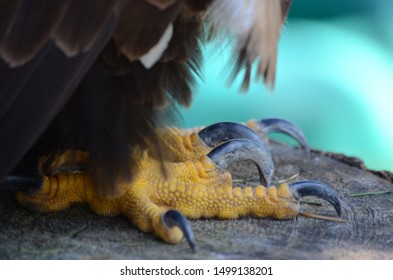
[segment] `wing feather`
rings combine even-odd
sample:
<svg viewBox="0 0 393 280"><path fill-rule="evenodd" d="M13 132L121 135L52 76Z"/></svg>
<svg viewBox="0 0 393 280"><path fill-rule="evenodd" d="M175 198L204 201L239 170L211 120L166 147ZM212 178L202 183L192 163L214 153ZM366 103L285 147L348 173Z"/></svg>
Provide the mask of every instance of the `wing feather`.
<svg viewBox="0 0 393 280"><path fill-rule="evenodd" d="M133 1L129 1L124 4L119 12L119 24L114 36L114 40L118 50L124 54L130 61L135 61L145 54L158 43L163 34L168 27L176 18L179 13L183 3L183 0L176 0L164 10L160 9L145 0L135 0Z"/></svg>
<svg viewBox="0 0 393 280"><path fill-rule="evenodd" d="M116 25L115 18L107 18L103 23L104 28L91 46L90 50L69 58L52 42L41 38L48 38L50 31L54 28L44 27L45 31L38 31L41 39L34 44L34 51L27 55L26 52L22 51L25 62L16 68L6 60L0 62L0 112L0 159L0 178L9 173L16 164L37 140L63 106L64 106L84 76L96 59L112 35ZM13 27L8 36L21 38L25 32ZM26 61L27 56L32 57ZM11 34L17 31L17 35Z"/></svg>
<svg viewBox="0 0 393 280"><path fill-rule="evenodd" d="M7 27L7 31L0 43L0 57L12 67L16 67L21 65L32 59L37 52L41 49L48 40L53 30L58 24L62 18L64 12L67 7L68 1L63 0L59 1L48 0L36 1L22 0L17 9L15 5L8 5L9 9L17 13L13 20L8 19L8 23L12 23Z"/></svg>
<svg viewBox="0 0 393 280"><path fill-rule="evenodd" d="M93 1L81 0L71 0L69 4L63 19L52 35L56 44L67 56L71 57L83 52L90 50L106 27L106 23L110 17L114 16L116 6L119 1L109 0L97 0ZM49 0L48 1L56 2L57 1Z"/></svg>
<svg viewBox="0 0 393 280"><path fill-rule="evenodd" d="M21 0L9 1L5 0L1 0L0 3L0 41L1 43L2 39L12 25L17 15Z"/></svg>

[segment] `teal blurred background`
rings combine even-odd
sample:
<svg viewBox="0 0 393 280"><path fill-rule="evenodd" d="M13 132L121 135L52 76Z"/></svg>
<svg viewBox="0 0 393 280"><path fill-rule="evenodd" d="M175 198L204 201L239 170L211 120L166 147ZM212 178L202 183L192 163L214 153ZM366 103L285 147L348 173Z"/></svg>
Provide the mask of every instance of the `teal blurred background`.
<svg viewBox="0 0 393 280"><path fill-rule="evenodd" d="M192 108L182 110L183 119L180 126L186 127L206 125L221 121L246 121L252 118L280 117L292 121L303 129L312 147L359 157L364 161L369 168L393 171L393 0L312 0L294 0L288 21L282 33L279 46L278 67L275 89L273 93L264 88L261 81L254 83L247 94L239 93L240 79L228 87L227 63L231 58L230 48L217 49L211 46L206 46L203 81L199 80Z"/></svg>

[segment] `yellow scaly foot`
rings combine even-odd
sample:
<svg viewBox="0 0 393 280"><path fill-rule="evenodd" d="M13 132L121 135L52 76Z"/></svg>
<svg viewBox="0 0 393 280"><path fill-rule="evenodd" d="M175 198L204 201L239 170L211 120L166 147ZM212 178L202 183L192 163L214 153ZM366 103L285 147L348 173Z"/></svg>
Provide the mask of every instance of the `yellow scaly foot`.
<svg viewBox="0 0 393 280"><path fill-rule="evenodd" d="M340 216L341 207L338 197L330 187L319 182L311 181L302 181L289 184L285 183L271 187L271 178L273 174L273 165L268 147L254 131L245 126L232 123L221 123L196 131L171 129L158 131L159 139L168 146L163 163L152 157L145 151L140 151L140 160L136 165L133 180L118 187L120 195L114 198L101 197L96 192L91 178L85 172L67 173L59 173L52 176L44 176L38 181L29 182L30 192L17 192L17 200L23 205L38 211L54 211L66 208L74 203L88 203L95 213L107 216L124 215L143 232L152 232L168 243L177 244L185 237L193 249L194 243L192 231L185 217L190 219L207 218L232 219L247 215L253 215L259 217L273 217L277 219L290 219L299 215L299 197L311 195L323 198L333 205ZM260 186L233 187L231 174L226 169L232 162L247 159L255 162L260 173ZM87 155L80 152L82 163ZM165 174L161 171L164 164Z"/></svg>

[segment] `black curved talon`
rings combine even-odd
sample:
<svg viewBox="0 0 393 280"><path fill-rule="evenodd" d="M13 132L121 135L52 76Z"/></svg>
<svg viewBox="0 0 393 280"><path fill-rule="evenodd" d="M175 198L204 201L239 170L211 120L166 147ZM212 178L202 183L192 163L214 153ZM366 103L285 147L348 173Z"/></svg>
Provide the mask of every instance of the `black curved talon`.
<svg viewBox="0 0 393 280"><path fill-rule="evenodd" d="M9 190L22 191L26 193L31 194L38 191L42 187L43 181L42 177L40 176L26 175L8 175L0 184L0 190Z"/></svg>
<svg viewBox="0 0 393 280"><path fill-rule="evenodd" d="M310 147L303 132L299 127L288 121L283 119L275 118L267 118L269 119L264 119L257 121L255 121L257 125L257 129L261 131L266 136L271 133L277 132L278 133L282 133L291 137L298 142L303 149L309 154L310 152Z"/></svg>
<svg viewBox="0 0 393 280"><path fill-rule="evenodd" d="M176 226L181 229L193 253L195 252L195 244L193 232L190 225L188 221L184 216L183 214L176 210L169 210L163 214L162 217L162 221L166 226L171 227L172 227Z"/></svg>
<svg viewBox="0 0 393 280"><path fill-rule="evenodd" d="M198 133L199 138L207 145L210 147L214 147L220 144L229 140L236 139L248 139L264 145L264 143L260 136L254 131L245 125L233 122L221 122L209 126L205 128Z"/></svg>
<svg viewBox="0 0 393 280"><path fill-rule="evenodd" d="M301 181L290 183L289 187L293 195L297 198L308 196L314 196L325 200L331 204L335 208L336 212L339 217L341 216L341 204L339 199L335 191L331 187L327 185L317 181L305 180L306 181Z"/></svg>
<svg viewBox="0 0 393 280"><path fill-rule="evenodd" d="M261 145L251 140L245 139L235 139L223 143L212 150L207 156L215 163L217 167L223 170L226 170L230 164L242 160L249 160L253 161L256 165L259 173L260 183L266 186L270 186L272 178L274 172L274 168L273 161L271 156L270 151L266 144Z"/></svg>

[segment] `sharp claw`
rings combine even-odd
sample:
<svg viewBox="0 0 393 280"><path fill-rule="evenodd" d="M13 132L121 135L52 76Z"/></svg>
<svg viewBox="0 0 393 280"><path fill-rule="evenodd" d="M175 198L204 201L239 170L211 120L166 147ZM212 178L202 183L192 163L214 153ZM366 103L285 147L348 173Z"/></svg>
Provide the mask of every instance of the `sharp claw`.
<svg viewBox="0 0 393 280"><path fill-rule="evenodd" d="M38 191L42 186L43 182L42 178L40 176L24 175L8 175L0 184L0 190L13 190L22 191L26 193L31 194Z"/></svg>
<svg viewBox="0 0 393 280"><path fill-rule="evenodd" d="M270 133L276 132L285 134L291 137L298 142L305 151L309 154L310 152L310 147L303 132L299 127L288 121L283 119L273 118L263 119L255 122L257 126L257 129L261 131L266 136Z"/></svg>
<svg viewBox="0 0 393 280"><path fill-rule="evenodd" d="M176 210L169 210L163 214L162 219L163 223L168 227L172 227L176 226L181 229L193 253L195 252L195 243L192 229L188 221L184 216L184 215L179 212Z"/></svg>
<svg viewBox="0 0 393 280"><path fill-rule="evenodd" d="M254 162L258 168L260 181L261 185L270 186L272 178L274 171L274 167L272 158L269 149L265 143L262 145L253 141L246 139L235 139L223 143L212 150L207 156L215 163L217 167L223 170L226 170L230 164L242 160L250 160Z"/></svg>
<svg viewBox="0 0 393 280"><path fill-rule="evenodd" d="M221 143L234 139L248 139L258 143L264 142L257 133L248 127L244 125L238 123L230 122L220 122L222 123L217 123L209 126L205 128L198 133L199 138L207 145L211 147L214 147Z"/></svg>
<svg viewBox="0 0 393 280"><path fill-rule="evenodd" d="M341 216L341 204L339 199L335 191L329 186L320 182L316 181L307 180L305 181L300 181L289 184L289 187L295 197L300 198L306 196L314 196L325 200L331 204L336 210L338 216Z"/></svg>

